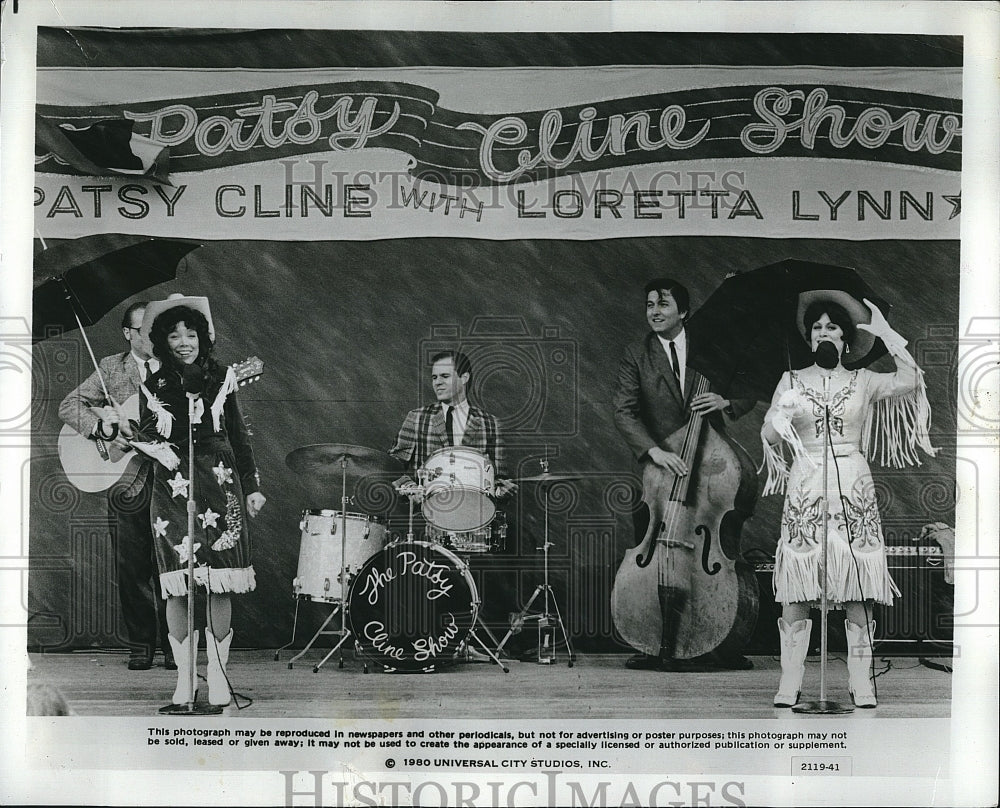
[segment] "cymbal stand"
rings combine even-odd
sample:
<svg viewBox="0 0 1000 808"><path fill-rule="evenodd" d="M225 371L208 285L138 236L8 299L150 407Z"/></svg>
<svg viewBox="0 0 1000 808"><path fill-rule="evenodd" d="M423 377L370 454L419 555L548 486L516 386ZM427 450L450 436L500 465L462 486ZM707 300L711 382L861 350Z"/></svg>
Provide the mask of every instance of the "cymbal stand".
<svg viewBox="0 0 1000 808"><path fill-rule="evenodd" d="M412 542L416 539L413 528L414 510L414 502L413 495L407 495L408 505L408 529L406 539L407 542ZM417 484L422 495L422 470L418 469L416 473L418 481Z"/></svg>
<svg viewBox="0 0 1000 808"><path fill-rule="evenodd" d="M342 489L340 521L341 525L341 572L340 576L341 592L340 602L336 603L333 611L313 639L322 633L340 636L339 640L313 669L314 674L336 653L340 651L338 667L342 669L344 665L343 647L352 633L346 623L348 606L347 589L346 550L347 528L347 507L349 502L346 492L346 472L348 460L346 455L341 457L342 481ZM329 631L324 631L327 624L338 614L340 615L340 628ZM289 662L289 668L294 659Z"/></svg>
<svg viewBox="0 0 1000 808"><path fill-rule="evenodd" d="M541 626L542 621L550 624L555 619L559 626L568 651L568 667L573 667L575 656L554 592L549 582L549 569L548 552L553 543L549 541L549 488L544 488L544 540L541 549L543 553L543 583L538 585L522 610L511 618L511 627L496 648L497 654L501 653L503 648L514 633L528 620L538 620ZM538 596L543 595L543 611L539 613L531 613L531 608ZM541 460L543 473L548 474L548 460ZM554 611L554 615L550 610L550 604Z"/></svg>

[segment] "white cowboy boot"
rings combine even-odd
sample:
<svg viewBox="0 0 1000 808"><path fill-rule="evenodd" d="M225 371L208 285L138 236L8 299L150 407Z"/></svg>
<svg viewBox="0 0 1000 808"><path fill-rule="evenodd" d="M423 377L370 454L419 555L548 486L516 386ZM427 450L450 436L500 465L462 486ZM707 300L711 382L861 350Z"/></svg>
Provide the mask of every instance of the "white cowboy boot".
<svg viewBox="0 0 1000 808"><path fill-rule="evenodd" d="M847 640L847 664L850 695L855 706L863 708L873 708L877 706L877 701L872 688L870 677L872 657L872 646L869 638L874 636L876 621L872 620L868 625L859 626L845 619L845 629Z"/></svg>
<svg viewBox="0 0 1000 808"><path fill-rule="evenodd" d="M226 637L220 640L215 638L211 631L206 628L206 643L208 654L208 661L207 678L209 690L209 702L214 705L228 705L231 699L229 683L226 677L225 670L229 655L230 644L234 633L231 628Z"/></svg>
<svg viewBox="0 0 1000 808"><path fill-rule="evenodd" d="M791 707L798 703L804 672L805 663L811 632L812 622L809 618L790 624L780 617L778 623L781 648L781 668L782 672L777 693L772 704L777 707Z"/></svg>
<svg viewBox="0 0 1000 808"><path fill-rule="evenodd" d="M177 684L172 699L172 704L185 704L194 701L196 694L192 694L190 676L190 660L193 646L193 653L197 654L199 632L195 631L193 635L193 643L190 635L183 641L178 641L171 634L167 635L177 667Z"/></svg>

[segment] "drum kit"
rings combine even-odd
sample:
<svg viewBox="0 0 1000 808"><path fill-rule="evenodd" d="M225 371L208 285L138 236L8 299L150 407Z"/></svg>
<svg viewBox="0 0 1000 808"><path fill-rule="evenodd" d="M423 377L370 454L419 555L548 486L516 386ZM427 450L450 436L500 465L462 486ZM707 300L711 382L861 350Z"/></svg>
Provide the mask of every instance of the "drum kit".
<svg viewBox="0 0 1000 808"><path fill-rule="evenodd" d="M511 635L527 620L539 620L540 637L544 626L553 630L548 636L554 645L554 627L560 625L572 665L574 654L548 578L548 488L545 493L544 583L539 585L503 641L499 641L479 617L480 597L469 567L470 557L504 550L507 531L506 516L496 508L494 470L487 456L467 447L448 447L431 455L417 474L419 480L396 487L409 501L408 531L404 539L392 534L377 516L349 510L348 481L401 472L401 464L388 454L375 449L349 444L316 444L298 448L287 454L286 463L296 473L315 478L339 478L341 497L340 510L308 509L301 515L298 569L292 585L296 603L291 641L274 653L276 658L295 641L300 603L305 600L330 604L334 608L303 649L288 661L289 669L324 635L340 638L312 671L316 672L338 651L340 668L344 667L343 646L352 637L368 673L368 661L388 672L430 672L476 645L506 673L509 669L498 656ZM543 460L543 474L521 480L541 484L579 478L548 473L547 462ZM421 540L414 534L414 504L419 502L426 526ZM529 611L538 596L544 595L544 611L538 615ZM488 637L492 645L482 641L480 631Z"/></svg>

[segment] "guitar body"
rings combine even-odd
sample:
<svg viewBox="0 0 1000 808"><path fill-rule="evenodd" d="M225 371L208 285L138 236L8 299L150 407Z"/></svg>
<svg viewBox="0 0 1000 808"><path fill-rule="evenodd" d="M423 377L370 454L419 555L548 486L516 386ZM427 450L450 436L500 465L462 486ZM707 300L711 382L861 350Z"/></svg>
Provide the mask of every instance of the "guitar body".
<svg viewBox="0 0 1000 808"><path fill-rule="evenodd" d="M128 474L135 474L144 460L133 450L124 451L110 442L103 442L109 459L103 457L97 447L97 441L81 434L68 425L63 425L58 438L58 455L67 478L79 490L90 493L104 492ZM122 408L127 418L137 420L139 416L139 395L135 394L123 403Z"/></svg>
<svg viewBox="0 0 1000 808"><path fill-rule="evenodd" d="M98 447L98 441L80 434L70 426L64 424L58 438L58 453L61 465L69 481L79 490L90 493L104 492L123 479L131 479L145 460L145 456L132 449L124 451L109 441L101 441L107 457L103 456ZM254 356L233 365L237 383L242 387L259 379L263 371L263 360ZM138 392L122 403L122 414L127 420L138 421L140 409Z"/></svg>
<svg viewBox="0 0 1000 808"><path fill-rule="evenodd" d="M757 490L752 463L739 445L709 427L702 430L698 450L698 463L693 465L685 502L671 503L669 496L675 475L650 463L644 470L643 499L650 512L650 523L641 545L627 551L616 577L611 599L612 615L617 631L628 644L647 655L660 655L663 641L664 582L679 606L676 612L675 643L671 655L677 659L690 659L713 652L739 654L753 632L758 610L757 582L751 566L738 563L739 535L743 521L751 514ZM664 447L680 454L683 428L666 439ZM651 563L644 565L650 552L656 553Z"/></svg>

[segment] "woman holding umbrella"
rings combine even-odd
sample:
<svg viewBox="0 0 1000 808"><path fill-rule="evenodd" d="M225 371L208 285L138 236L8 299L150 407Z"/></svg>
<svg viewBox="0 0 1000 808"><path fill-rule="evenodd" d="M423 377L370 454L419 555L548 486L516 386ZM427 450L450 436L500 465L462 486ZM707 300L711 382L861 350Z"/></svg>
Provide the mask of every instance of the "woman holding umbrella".
<svg viewBox="0 0 1000 808"><path fill-rule="evenodd" d="M778 623L781 640L781 678L774 706L791 708L798 700L811 630L810 609L821 599L822 535L827 522L826 594L829 602L845 608L850 693L856 707L877 706L869 675L875 622L870 617L873 602L890 605L898 591L890 575L873 484L866 457L891 466L918 464L917 447L932 455L928 434L930 415L921 371L905 348L906 341L891 328L877 307L866 299L867 310L851 295L833 290L819 290L799 295L799 330L813 352L814 364L801 370L785 372L777 386L762 431L768 478L764 494L786 491L774 576L775 597L783 606ZM864 355L875 336L881 339L897 364L894 374L844 368L851 353ZM824 447L828 451L825 488L823 469Z"/></svg>
<svg viewBox="0 0 1000 808"><path fill-rule="evenodd" d="M246 517L255 517L264 503L248 430L236 402L237 381L234 371L213 359L214 332L207 298L175 296L148 305L142 330L148 331L154 354L161 362L160 370L148 377L142 391L140 429L160 441L154 478L151 512L162 591L165 598L169 639L178 664L178 683L172 700L175 705L194 702L190 679L183 674L197 650L198 633L188 637L187 608L188 573L187 504L191 481L185 478L188 468L172 452L164 453L163 441L175 445L182 456L188 457L189 398L193 398L194 498L197 504L193 546L195 583L208 589L206 640L210 704L224 705L230 702L230 689L225 673L231 639L231 594L252 591L255 587Z"/></svg>

